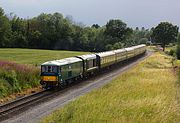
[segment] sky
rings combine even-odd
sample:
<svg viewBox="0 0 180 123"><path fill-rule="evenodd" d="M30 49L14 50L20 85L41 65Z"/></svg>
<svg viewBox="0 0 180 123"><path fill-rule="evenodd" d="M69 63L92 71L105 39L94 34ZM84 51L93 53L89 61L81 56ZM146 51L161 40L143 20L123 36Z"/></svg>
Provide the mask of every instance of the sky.
<svg viewBox="0 0 180 123"><path fill-rule="evenodd" d="M12 12L18 16L24 18L31 18L37 16L42 13L52 13L57 12L61 13L65 16L69 16L69 15L73 17L74 21L81 22L86 25L89 26L93 24L105 25L110 19L119 19L126 23L130 27L134 28L136 27L140 27L150 28L155 26L161 22L167 21L172 23L180 27L180 0L0 0L0 5L4 10L7 15Z"/></svg>

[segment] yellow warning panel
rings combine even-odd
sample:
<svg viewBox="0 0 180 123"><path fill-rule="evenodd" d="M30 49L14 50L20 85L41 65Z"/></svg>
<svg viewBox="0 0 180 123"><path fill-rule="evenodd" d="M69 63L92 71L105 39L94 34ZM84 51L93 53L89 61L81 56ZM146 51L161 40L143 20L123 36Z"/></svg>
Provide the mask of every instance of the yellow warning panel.
<svg viewBox="0 0 180 123"><path fill-rule="evenodd" d="M44 81L57 81L57 77L55 76L43 76L42 79Z"/></svg>

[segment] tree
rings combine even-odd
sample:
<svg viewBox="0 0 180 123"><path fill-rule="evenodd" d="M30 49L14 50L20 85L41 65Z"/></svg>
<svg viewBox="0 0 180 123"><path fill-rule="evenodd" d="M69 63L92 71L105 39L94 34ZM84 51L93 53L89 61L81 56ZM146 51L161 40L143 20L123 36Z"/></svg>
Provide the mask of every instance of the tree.
<svg viewBox="0 0 180 123"><path fill-rule="evenodd" d="M24 19L14 16L12 20L10 21L11 23L12 37L11 41L12 47L23 48L28 47L28 43L26 34L27 30L27 21Z"/></svg>
<svg viewBox="0 0 180 123"><path fill-rule="evenodd" d="M131 41L132 39L135 45L139 44L143 44L141 43L145 44L149 41L147 40L151 40L151 31L147 29L145 30L146 29L142 30L143 29L139 30L138 27L136 27L136 28L133 32L131 39Z"/></svg>
<svg viewBox="0 0 180 123"><path fill-rule="evenodd" d="M133 32L131 28L128 28L126 24L120 20L110 20L106 25L105 33L104 34L108 37L106 38L110 40L106 40L108 41L107 44L111 44L113 45L118 42L122 42L126 40L132 33Z"/></svg>
<svg viewBox="0 0 180 123"><path fill-rule="evenodd" d="M177 59L179 59L180 61L180 33L178 36L177 48L176 51Z"/></svg>
<svg viewBox="0 0 180 123"><path fill-rule="evenodd" d="M135 45L146 41L150 35L146 29L141 30L137 27L135 31L127 27L126 23L125 23L120 20L111 20L104 26L99 26L98 24L94 24L90 27L83 24L74 22L72 17L68 15L65 19L61 13L47 14L43 13L36 17L30 19L26 19L20 18L15 15L11 13L9 17L5 15L3 9L0 8L0 47L10 47L27 48L50 49L54 49L63 50L61 49L70 50L75 50L95 52L101 52L106 50L117 49L124 47Z"/></svg>
<svg viewBox="0 0 180 123"><path fill-rule="evenodd" d="M10 42L8 41L10 41L11 31L10 24L8 19L4 14L4 12L2 8L0 8L0 47L9 47L10 46Z"/></svg>
<svg viewBox="0 0 180 123"><path fill-rule="evenodd" d="M121 39L122 41L124 39L127 27L127 25L123 22L120 20L110 20L106 25L106 27L105 34L112 37Z"/></svg>
<svg viewBox="0 0 180 123"><path fill-rule="evenodd" d="M101 27L97 24L93 24L92 27L92 28L96 28L97 29Z"/></svg>
<svg viewBox="0 0 180 123"><path fill-rule="evenodd" d="M162 22L152 30L153 32L152 31L152 36L153 40L157 43L161 43L163 48L163 52L165 50L165 46L168 44L177 40L178 30L179 29L176 25L174 26L173 24L166 22Z"/></svg>

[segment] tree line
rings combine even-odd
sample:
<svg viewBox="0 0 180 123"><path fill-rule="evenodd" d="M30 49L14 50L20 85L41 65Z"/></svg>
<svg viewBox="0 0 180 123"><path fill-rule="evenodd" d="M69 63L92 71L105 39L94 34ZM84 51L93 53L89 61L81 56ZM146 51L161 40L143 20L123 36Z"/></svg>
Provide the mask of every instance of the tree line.
<svg viewBox="0 0 180 123"><path fill-rule="evenodd" d="M130 46L145 43L149 41L158 42L162 42L163 46L171 42L175 42L177 37L178 27L171 24L167 22L161 23L156 27L149 30L142 27L140 30L138 27L134 29L128 27L126 23L118 19L112 19L108 21L106 25L100 27L98 24L94 24L91 26L86 26L80 23L75 23L71 17L63 17L62 13L57 13L49 14L43 13L36 17L29 19L24 19L17 16L13 14L6 15L1 7L0 10L0 48L23 48L44 49L67 50L86 51L97 52L116 49ZM161 30L165 27L169 27L164 32ZM169 30L170 34L167 34L167 30ZM162 39L160 39L164 36L163 34L167 35ZM161 36L159 32L163 32Z"/></svg>
<svg viewBox="0 0 180 123"><path fill-rule="evenodd" d="M70 17L63 17L61 13L47 14L43 13L36 17L30 19L26 19L20 18L15 15L11 14L6 16L3 10L4 9L0 9L0 47L23 48L51 49L86 51L96 52L120 48L137 44L144 43L150 38L150 31L144 29L138 29L134 30L131 28L127 27L127 24L120 20L109 20L106 25L100 27L98 24L94 24L90 27L91 26L84 26L83 24L74 22Z"/></svg>

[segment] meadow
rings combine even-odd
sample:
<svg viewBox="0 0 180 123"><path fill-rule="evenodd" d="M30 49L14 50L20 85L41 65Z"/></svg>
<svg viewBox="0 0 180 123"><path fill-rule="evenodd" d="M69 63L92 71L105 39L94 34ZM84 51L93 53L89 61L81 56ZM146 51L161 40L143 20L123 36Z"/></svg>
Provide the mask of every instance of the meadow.
<svg viewBox="0 0 180 123"><path fill-rule="evenodd" d="M179 91L178 81L177 74L173 72L171 60L171 57L161 54L157 52L151 56L140 63L132 69L124 73L115 79L110 83L79 98L62 108L57 110L47 117L42 119L41 123L46 123L50 122L55 123L65 122L80 123L104 122L117 123L172 123L180 122L180 100L177 92Z"/></svg>
<svg viewBox="0 0 180 123"><path fill-rule="evenodd" d="M47 50L43 50L27 49L15 49L1 48L0 51L0 60L9 61L11 61L22 64L29 64L33 65L38 66L44 62L51 60L55 60L64 58L74 56L85 54L87 54L87 52L68 51L63 51Z"/></svg>

